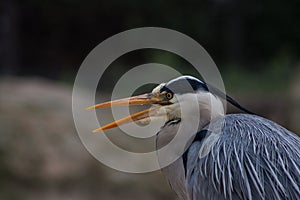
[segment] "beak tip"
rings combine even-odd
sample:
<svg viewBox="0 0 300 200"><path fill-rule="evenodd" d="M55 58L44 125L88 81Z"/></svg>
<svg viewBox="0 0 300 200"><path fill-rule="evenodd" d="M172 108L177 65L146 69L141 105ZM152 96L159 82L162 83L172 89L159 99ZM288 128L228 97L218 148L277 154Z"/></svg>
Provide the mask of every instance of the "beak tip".
<svg viewBox="0 0 300 200"><path fill-rule="evenodd" d="M96 133L101 131L103 129L100 128L98 129L92 130L92 133Z"/></svg>
<svg viewBox="0 0 300 200"><path fill-rule="evenodd" d="M90 107L85 108L85 110L91 110L95 107L94 106L90 106Z"/></svg>

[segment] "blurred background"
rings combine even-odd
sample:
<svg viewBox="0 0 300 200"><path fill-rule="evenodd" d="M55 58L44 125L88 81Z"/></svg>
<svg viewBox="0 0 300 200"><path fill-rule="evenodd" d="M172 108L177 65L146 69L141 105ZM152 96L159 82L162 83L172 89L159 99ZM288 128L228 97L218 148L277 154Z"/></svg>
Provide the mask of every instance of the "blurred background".
<svg viewBox="0 0 300 200"><path fill-rule="evenodd" d="M133 28L148 26L164 27L179 31L193 38L207 50L219 68L223 78L227 92L245 106L259 115L269 118L295 132L300 133L299 115L300 111L300 10L300 1L292 0L287 2L266 0L262 1L214 0L192 1L166 1L154 0L146 2L135 0L124 1L98 0L83 1L73 0L1 0L0 5L0 182L0 199L152 199L174 199L174 194L160 171L144 174L128 174L116 171L101 164L90 155L82 145L74 127L71 109L71 96L74 79L82 61L93 48L107 38L117 33ZM134 66L149 62L157 62L171 66L186 74L194 74L187 62L170 53L157 50L144 50L129 53L116 60L105 73L106 88L99 88L99 92L109 94L119 77ZM239 112L230 107L228 112Z"/></svg>

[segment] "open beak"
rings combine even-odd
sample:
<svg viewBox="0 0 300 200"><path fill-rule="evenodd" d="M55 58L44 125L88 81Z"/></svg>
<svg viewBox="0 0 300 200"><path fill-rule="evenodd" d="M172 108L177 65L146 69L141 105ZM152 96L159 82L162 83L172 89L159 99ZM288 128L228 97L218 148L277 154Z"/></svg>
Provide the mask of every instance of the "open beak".
<svg viewBox="0 0 300 200"><path fill-rule="evenodd" d="M86 110L90 110L100 108L106 108L116 106L138 105L152 104L165 105L170 104L170 102L165 100L163 95L159 94L153 95L155 94L149 93L148 94L138 95L140 96L135 96L127 98L120 99L102 103L86 108ZM161 106L157 106L140 112L138 112L129 116L113 122L92 131L93 133L98 132L116 127L125 124L135 121L137 121L157 115L159 110Z"/></svg>

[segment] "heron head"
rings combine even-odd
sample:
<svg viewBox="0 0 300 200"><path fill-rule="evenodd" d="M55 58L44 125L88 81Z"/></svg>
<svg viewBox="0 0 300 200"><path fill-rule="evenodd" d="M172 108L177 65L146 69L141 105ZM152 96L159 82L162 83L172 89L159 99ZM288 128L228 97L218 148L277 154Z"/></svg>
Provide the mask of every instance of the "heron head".
<svg viewBox="0 0 300 200"><path fill-rule="evenodd" d="M139 112L101 127L92 132L96 132L117 127L117 126L135 121L146 122L158 118L163 119L167 121L175 119L192 120L199 120L199 112L201 113L200 120L208 121L217 116L224 114L224 107L218 96L211 93L207 84L191 76L181 76L166 83L162 83L153 89L151 93L144 94L127 98L101 103L87 108L87 110L98 108L105 108L114 106L137 105L151 104L155 105L149 109ZM184 109L185 112L180 112Z"/></svg>

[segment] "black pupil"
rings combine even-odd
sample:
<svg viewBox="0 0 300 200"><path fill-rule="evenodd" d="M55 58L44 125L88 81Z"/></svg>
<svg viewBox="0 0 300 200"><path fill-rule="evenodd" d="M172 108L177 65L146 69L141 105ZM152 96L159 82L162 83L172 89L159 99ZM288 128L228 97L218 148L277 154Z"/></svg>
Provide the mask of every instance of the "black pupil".
<svg viewBox="0 0 300 200"><path fill-rule="evenodd" d="M172 98L172 94L171 93L167 93L167 98L170 99Z"/></svg>

